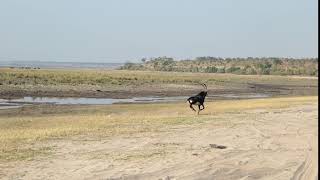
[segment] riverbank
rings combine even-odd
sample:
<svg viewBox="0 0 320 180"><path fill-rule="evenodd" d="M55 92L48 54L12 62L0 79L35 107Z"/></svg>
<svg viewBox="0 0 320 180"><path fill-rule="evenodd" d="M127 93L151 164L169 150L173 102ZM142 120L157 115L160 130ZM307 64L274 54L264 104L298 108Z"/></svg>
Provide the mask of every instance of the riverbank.
<svg viewBox="0 0 320 180"><path fill-rule="evenodd" d="M277 96L291 96L318 95L318 77L281 76L261 75L242 75L224 74L202 73L184 73L162 72L135 71L115 70L98 70L88 69L84 70L66 69L52 70L54 69L42 69L36 70L0 68L0 98L4 99L30 97L81 97L104 98L126 98L155 96L160 97L183 96L190 96L204 89L198 83L206 83L208 87L208 99L220 99L221 95L226 94L269 94L270 97Z"/></svg>

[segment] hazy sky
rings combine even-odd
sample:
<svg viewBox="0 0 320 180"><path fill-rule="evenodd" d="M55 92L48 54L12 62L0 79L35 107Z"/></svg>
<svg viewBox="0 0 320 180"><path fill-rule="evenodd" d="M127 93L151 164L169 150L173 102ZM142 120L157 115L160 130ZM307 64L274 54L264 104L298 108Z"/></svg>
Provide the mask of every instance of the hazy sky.
<svg viewBox="0 0 320 180"><path fill-rule="evenodd" d="M191 58L199 56L240 57L254 56L301 57L317 57L318 50L318 4L317 0L166 0L18 0L0 0L0 61L9 60L73 61L90 62L124 62L129 60L133 61L145 57L168 56L178 58Z"/></svg>

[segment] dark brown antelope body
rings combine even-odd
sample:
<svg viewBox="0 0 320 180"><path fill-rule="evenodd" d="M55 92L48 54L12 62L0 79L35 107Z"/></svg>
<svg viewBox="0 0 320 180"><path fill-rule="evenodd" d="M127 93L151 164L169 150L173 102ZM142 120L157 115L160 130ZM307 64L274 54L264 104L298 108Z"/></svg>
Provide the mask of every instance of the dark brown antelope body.
<svg viewBox="0 0 320 180"><path fill-rule="evenodd" d="M188 98L187 100L189 103L190 107L193 111L197 111L193 108L193 105L198 105L198 112L196 113L200 114L198 113L205 108L204 105L205 99L207 95L207 86L205 84L201 84L205 89L205 91L202 91L196 95Z"/></svg>

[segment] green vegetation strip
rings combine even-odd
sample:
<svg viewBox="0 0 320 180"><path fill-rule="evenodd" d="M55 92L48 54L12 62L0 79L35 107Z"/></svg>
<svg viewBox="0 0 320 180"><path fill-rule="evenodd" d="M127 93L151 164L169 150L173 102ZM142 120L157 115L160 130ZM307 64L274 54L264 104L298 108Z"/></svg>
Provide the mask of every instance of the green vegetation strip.
<svg viewBox="0 0 320 180"><path fill-rule="evenodd" d="M57 70L50 70L42 69L38 70L20 69L0 69L0 87L5 85L26 87L38 85L39 86L43 86L72 85L70 86L85 85L112 86L123 87L134 85L132 86L144 85L181 84L197 84L200 82L206 82L213 85L243 84L248 83L261 83L285 85L317 85L317 79L308 79L308 82L303 78L292 77L288 76L274 76L270 75L266 76L248 75L218 74L196 73L168 72L144 71L109 70L65 70L61 69Z"/></svg>
<svg viewBox="0 0 320 180"><path fill-rule="evenodd" d="M191 72L214 73L231 73L235 74L256 75L256 74L263 75L295 75L318 76L318 58L306 58L302 59L284 58L269 57L259 58L247 57L249 58L231 58L209 57L198 57L193 60L183 60L177 61L172 58L163 56L165 57L161 57L146 59L141 59L142 63L127 63L120 69L133 70L143 70L158 71Z"/></svg>

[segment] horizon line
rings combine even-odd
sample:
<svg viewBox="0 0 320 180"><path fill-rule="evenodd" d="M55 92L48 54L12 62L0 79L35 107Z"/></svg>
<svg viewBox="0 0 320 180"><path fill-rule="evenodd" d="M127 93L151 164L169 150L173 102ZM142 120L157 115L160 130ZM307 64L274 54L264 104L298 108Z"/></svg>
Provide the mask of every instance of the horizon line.
<svg viewBox="0 0 320 180"><path fill-rule="evenodd" d="M19 59L19 60L7 58L1 58L0 61L5 62L46 62L65 63L124 63L136 61L137 62L141 61L141 59L146 58L147 60L149 59L163 57L172 58L177 61L186 60L196 60L196 58L203 57L221 58L223 59L232 58L230 59L238 58L242 59L251 58L255 59L256 58L260 59L261 58L270 58L289 59L317 59L319 58L314 56L304 57L296 57L286 56L288 57L282 56L254 56L238 57L234 56L234 57L211 56L199 56L190 58L190 57L181 58L170 56L155 56L153 57L149 57L133 58L130 60L117 60L113 61L107 60L96 60L94 61L90 60L84 61L86 60L70 60L72 59L66 60L44 60L24 59ZM119 62L114 62L116 61L121 61Z"/></svg>

